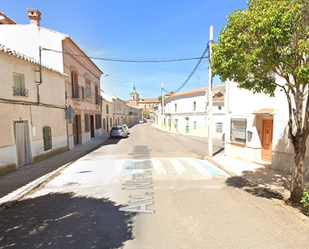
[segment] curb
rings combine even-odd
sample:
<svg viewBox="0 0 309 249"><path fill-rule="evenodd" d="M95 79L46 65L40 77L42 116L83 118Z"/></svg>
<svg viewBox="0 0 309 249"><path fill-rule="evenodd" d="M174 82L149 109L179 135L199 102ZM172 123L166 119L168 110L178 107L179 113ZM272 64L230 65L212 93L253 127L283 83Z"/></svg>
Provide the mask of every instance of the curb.
<svg viewBox="0 0 309 249"><path fill-rule="evenodd" d="M235 174L235 173L225 168L225 167L211 159L211 157L207 156L203 158L205 159L203 160L206 160L210 162L216 166L217 167L224 171L229 175L232 177L238 176Z"/></svg>
<svg viewBox="0 0 309 249"><path fill-rule="evenodd" d="M101 147L103 144L108 138L107 136L103 141L98 144L97 144L90 148L82 151L78 155L74 156L70 162L65 164L61 166L57 169L51 172L46 174L35 180L25 185L1 198L0 199L0 212L5 209L10 207L28 194L32 191L40 186L44 183L56 176L59 173L67 167L75 162L79 159L97 149Z"/></svg>

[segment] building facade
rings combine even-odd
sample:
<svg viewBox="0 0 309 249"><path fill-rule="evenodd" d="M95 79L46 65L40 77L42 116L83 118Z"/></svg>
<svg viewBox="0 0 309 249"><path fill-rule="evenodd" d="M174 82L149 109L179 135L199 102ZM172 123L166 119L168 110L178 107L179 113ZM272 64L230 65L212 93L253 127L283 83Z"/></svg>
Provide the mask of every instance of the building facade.
<svg viewBox="0 0 309 249"><path fill-rule="evenodd" d="M250 91L245 89L241 89L237 87L237 83L229 81L227 83L227 92L226 101L227 105L226 114L227 124L225 132L225 153L229 156L235 157L246 161L259 163L271 166L274 169L280 170L288 173L292 173L294 150L292 145L287 136L288 132L288 107L285 93L278 88L275 92L275 96L271 97L265 94L259 93L254 94ZM308 179L309 174L309 169L308 164L309 152L307 149L304 173ZM280 82L279 77L276 81ZM307 146L309 145L307 140Z"/></svg>
<svg viewBox="0 0 309 249"><path fill-rule="evenodd" d="M208 100L208 88L202 88L180 93L174 93L165 99L164 114L163 124L160 125L164 130L183 134L187 134L201 136L208 136L209 123L208 118L209 101ZM224 103L225 85L213 86L213 123L212 127L213 131L213 137L222 137L225 124L225 108ZM162 118L157 117L156 120L162 120ZM161 112L158 110L157 114Z"/></svg>
<svg viewBox="0 0 309 249"><path fill-rule="evenodd" d="M0 131L1 135L0 144L0 175L13 171L24 165L36 162L67 150L68 146L67 139L65 114L66 110L64 91L65 91L65 75L59 71L43 66L41 68L39 62L32 58L0 44L0 71L1 79L0 104L1 116L3 117L0 121Z"/></svg>

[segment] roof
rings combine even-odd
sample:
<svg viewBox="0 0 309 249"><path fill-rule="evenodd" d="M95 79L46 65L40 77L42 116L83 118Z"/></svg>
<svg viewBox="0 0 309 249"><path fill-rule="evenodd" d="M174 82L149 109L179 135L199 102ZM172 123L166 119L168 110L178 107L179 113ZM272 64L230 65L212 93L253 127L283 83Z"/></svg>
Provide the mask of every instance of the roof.
<svg viewBox="0 0 309 249"><path fill-rule="evenodd" d="M139 98L139 103L147 103L145 102L150 103L157 103L161 102L157 99L159 98L141 98L140 100Z"/></svg>
<svg viewBox="0 0 309 249"><path fill-rule="evenodd" d="M0 43L0 52L2 52L8 55L18 58L22 60L27 61L36 65L40 65L40 63L33 58L16 51L7 47L4 45ZM62 73L57 70L43 64L41 64L42 68L43 66L44 68L62 75L64 76L68 76L66 74Z"/></svg>
<svg viewBox="0 0 309 249"><path fill-rule="evenodd" d="M0 24L17 24L16 22L11 19L2 12L0 10Z"/></svg>
<svg viewBox="0 0 309 249"><path fill-rule="evenodd" d="M172 98L182 96L190 95L200 93L205 93L208 88L207 86L206 88L204 88L196 89L180 93L176 93L168 97L168 98Z"/></svg>
<svg viewBox="0 0 309 249"><path fill-rule="evenodd" d="M261 109L253 111L252 114L256 114L254 115L261 114L273 114L275 113L275 109L273 108L261 108Z"/></svg>

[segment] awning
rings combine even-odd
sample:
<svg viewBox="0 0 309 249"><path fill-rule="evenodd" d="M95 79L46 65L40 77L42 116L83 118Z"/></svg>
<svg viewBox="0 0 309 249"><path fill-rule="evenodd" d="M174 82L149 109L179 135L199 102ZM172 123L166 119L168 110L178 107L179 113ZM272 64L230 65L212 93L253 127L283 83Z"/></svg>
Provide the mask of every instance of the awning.
<svg viewBox="0 0 309 249"><path fill-rule="evenodd" d="M256 115L261 114L275 114L275 109L273 108L261 108L261 109L253 111L252 114Z"/></svg>

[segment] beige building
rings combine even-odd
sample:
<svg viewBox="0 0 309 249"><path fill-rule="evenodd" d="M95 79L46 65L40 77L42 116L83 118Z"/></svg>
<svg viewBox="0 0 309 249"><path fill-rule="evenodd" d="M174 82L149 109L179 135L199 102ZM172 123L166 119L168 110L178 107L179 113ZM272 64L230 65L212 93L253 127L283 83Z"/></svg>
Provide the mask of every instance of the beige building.
<svg viewBox="0 0 309 249"><path fill-rule="evenodd" d="M101 90L102 102L102 109L103 127L103 135L109 134L110 131L112 126L113 126L113 96L110 95L102 91Z"/></svg>
<svg viewBox="0 0 309 249"><path fill-rule="evenodd" d="M74 111L73 123L68 125L68 131L70 147L71 149L75 145L84 143L90 140L94 137L100 136L103 134L102 129L102 118L100 86L100 78L103 73L87 56L70 37L66 37L63 41L63 51L65 52L63 56L64 66L64 71L68 76L65 89L67 100L67 105L71 106Z"/></svg>
<svg viewBox="0 0 309 249"><path fill-rule="evenodd" d="M116 126L122 124L126 124L127 122L127 111L126 102L118 98L113 98L113 108L114 106L113 113L113 125Z"/></svg>
<svg viewBox="0 0 309 249"><path fill-rule="evenodd" d="M66 110L64 93L65 89L65 75L58 71L45 66L40 67L39 62L32 58L0 44L0 73L1 77L0 106L1 113L0 126L0 132L1 136L0 143L0 175L13 171L24 165L38 161L67 150L67 141L65 111Z"/></svg>
<svg viewBox="0 0 309 249"><path fill-rule="evenodd" d="M68 109L67 115L68 121L68 140L69 148L73 148L77 143L84 143L88 141L93 137L102 135L102 121L100 95L100 77L103 73L87 56L69 36L40 26L41 15L40 11L33 9L27 9L30 22L30 24L22 25L16 23L5 16L1 18L7 22L0 24L0 37L3 44L31 57L45 65L67 75L64 91L59 95L66 98L66 105ZM50 91L50 95L54 97L54 92Z"/></svg>

